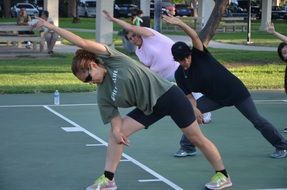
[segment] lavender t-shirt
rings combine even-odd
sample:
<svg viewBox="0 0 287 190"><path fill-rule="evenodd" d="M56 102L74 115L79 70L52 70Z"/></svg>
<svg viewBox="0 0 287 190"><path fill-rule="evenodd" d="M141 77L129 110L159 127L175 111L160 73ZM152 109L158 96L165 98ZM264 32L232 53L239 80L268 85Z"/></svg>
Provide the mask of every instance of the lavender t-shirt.
<svg viewBox="0 0 287 190"><path fill-rule="evenodd" d="M157 73L162 77L168 80L174 80L174 74L179 65L179 63L175 61L174 60L171 52L171 48L174 43L171 39L150 28L145 28L151 31L155 35L147 37L142 36L142 38L143 42L141 47L139 48L137 47L135 52L139 59L141 63L142 63L147 66L151 70L156 73Z"/></svg>

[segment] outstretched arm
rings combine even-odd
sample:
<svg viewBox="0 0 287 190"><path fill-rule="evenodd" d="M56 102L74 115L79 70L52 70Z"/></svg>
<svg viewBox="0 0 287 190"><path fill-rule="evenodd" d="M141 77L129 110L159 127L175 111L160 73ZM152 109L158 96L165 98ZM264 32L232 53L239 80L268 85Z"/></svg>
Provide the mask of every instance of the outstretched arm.
<svg viewBox="0 0 287 190"><path fill-rule="evenodd" d="M281 34L278 32L276 32L275 28L273 23L269 22L271 23L268 23L266 30L267 32L272 34L284 42L287 43L287 38L286 36Z"/></svg>
<svg viewBox="0 0 287 190"><path fill-rule="evenodd" d="M49 29L50 30L52 30L57 33L62 37L65 39L81 48L82 48L93 53L100 54L107 54L108 52L103 44L98 43L94 41L84 39L67 30L60 28L48 22L41 18L37 17L38 21L36 27L37 28L45 27Z"/></svg>
<svg viewBox="0 0 287 190"><path fill-rule="evenodd" d="M115 23L120 26L124 29L128 31L130 31L138 35L142 36L146 36L146 37L155 35L149 30L144 27L132 25L122 20L115 18L114 17L110 15L110 13L105 10L103 10L103 12L105 15L107 20L111 21L111 22Z"/></svg>
<svg viewBox="0 0 287 190"><path fill-rule="evenodd" d="M168 15L163 15L163 20L168 23L171 24L179 26L192 40L193 46L194 47L199 50L203 51L203 44L198 35L196 32L181 20L179 18L171 16L172 15L166 16Z"/></svg>

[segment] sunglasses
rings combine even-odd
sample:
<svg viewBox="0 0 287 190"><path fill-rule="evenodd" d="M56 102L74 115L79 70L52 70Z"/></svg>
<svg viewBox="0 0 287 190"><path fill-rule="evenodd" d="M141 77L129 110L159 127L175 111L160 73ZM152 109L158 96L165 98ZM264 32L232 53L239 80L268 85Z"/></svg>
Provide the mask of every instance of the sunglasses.
<svg viewBox="0 0 287 190"><path fill-rule="evenodd" d="M88 71L88 75L85 79L84 82L87 83L91 82L93 78L92 77L90 73L90 68Z"/></svg>

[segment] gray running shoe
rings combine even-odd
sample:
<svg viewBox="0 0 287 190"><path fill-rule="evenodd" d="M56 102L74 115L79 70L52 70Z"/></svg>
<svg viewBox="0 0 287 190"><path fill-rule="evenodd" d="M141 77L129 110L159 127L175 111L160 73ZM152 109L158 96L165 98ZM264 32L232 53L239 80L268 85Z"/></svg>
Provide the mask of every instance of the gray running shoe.
<svg viewBox="0 0 287 190"><path fill-rule="evenodd" d="M287 133L287 128L286 128L282 131L285 133Z"/></svg>
<svg viewBox="0 0 287 190"><path fill-rule="evenodd" d="M287 155L287 150L282 150L276 149L270 156L273 158L285 158Z"/></svg>
<svg viewBox="0 0 287 190"><path fill-rule="evenodd" d="M176 157L180 157L195 156L197 154L197 150L195 149L190 150L186 151L188 150L184 150L181 148L173 155Z"/></svg>

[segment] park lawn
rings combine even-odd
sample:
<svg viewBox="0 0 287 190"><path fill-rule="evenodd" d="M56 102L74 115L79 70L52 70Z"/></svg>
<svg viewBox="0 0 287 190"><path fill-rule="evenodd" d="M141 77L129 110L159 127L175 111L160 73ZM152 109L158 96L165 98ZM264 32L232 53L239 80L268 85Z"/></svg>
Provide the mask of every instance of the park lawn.
<svg viewBox="0 0 287 190"><path fill-rule="evenodd" d="M26 58L6 60L0 60L0 94L11 93L25 93L48 92L52 92L57 89L63 92L72 92L93 91L97 88L93 85L84 84L77 80L71 73L70 66L72 54L56 54L52 58L46 59L32 59ZM280 61L277 54L273 52L252 52L235 50L219 49L215 49L209 48L214 56L232 72L242 80L249 89L283 89L283 83L285 64ZM254 45L261 44L259 45L278 46L279 40L266 32L258 31L259 25L259 21L254 21L252 25L252 41L254 41ZM95 25L95 18L81 18L80 24L73 24L71 18L60 18L60 26L66 28L71 28L94 29ZM215 40L225 42L239 44L245 43L246 36L246 32L235 32L233 33L217 33L214 37ZM276 21L275 26L281 34L287 33L287 28L285 22L281 21ZM86 39L95 40L95 32L81 32L75 31L76 34ZM121 37L114 33L114 45L121 51L125 52L121 47L122 44ZM114 30L120 30L119 26L114 25ZM135 59L137 59L134 54L127 54ZM179 31L178 34L184 34ZM64 43L68 43L66 40Z"/></svg>
<svg viewBox="0 0 287 190"><path fill-rule="evenodd" d="M0 60L0 94L21 93L32 93L47 92L51 93L57 89L61 92L78 92L95 91L96 89L95 85L84 84L74 77L70 69L70 65L72 58L72 54L56 54L53 57L46 59L41 58L35 59L28 58L12 59L7 62L7 60ZM249 89L283 89L283 83L285 64L280 61L277 55L272 52L253 52L234 50L210 49L214 56L228 68L232 72L244 82ZM128 54L132 57L136 59L135 54ZM123 48L118 48L119 50L124 52Z"/></svg>

